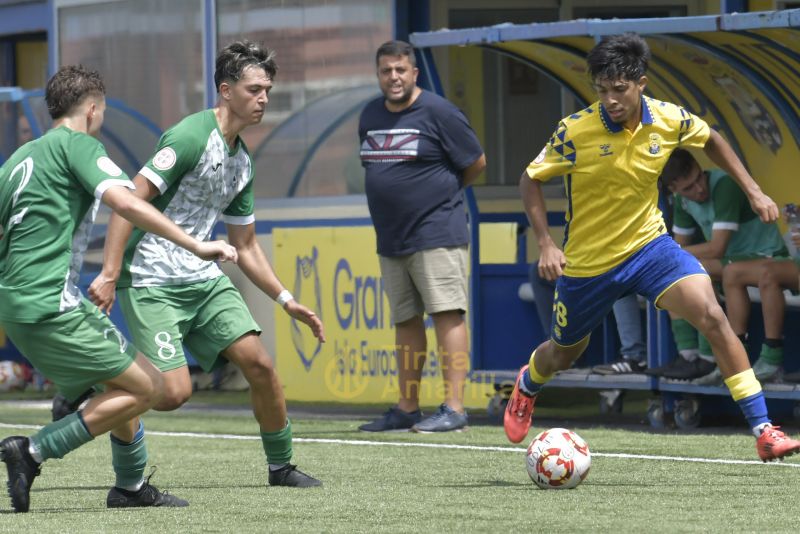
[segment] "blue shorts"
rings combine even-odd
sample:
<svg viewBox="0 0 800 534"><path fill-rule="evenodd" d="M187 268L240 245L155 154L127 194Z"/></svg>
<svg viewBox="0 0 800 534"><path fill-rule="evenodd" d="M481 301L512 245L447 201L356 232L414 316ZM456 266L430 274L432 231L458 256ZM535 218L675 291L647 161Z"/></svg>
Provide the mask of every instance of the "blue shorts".
<svg viewBox="0 0 800 534"><path fill-rule="evenodd" d="M689 276L707 273L698 260L691 254L681 249L669 235L662 235L649 243L619 265L604 274L593 277L577 277L561 276L557 281L551 325L551 338L560 345L567 346L574 345L591 333L612 309L614 303L623 296L630 294L640 294L657 305L657 301L666 290L680 280Z"/></svg>

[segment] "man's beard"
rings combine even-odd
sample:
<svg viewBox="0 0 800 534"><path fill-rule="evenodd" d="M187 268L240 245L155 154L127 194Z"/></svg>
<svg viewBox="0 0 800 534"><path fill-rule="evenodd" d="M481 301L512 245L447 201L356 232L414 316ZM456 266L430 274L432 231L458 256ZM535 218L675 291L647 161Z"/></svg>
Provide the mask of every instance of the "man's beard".
<svg viewBox="0 0 800 534"><path fill-rule="evenodd" d="M413 89L403 92L400 97L392 98L387 96L387 100L393 104L407 104L411 98L413 93Z"/></svg>

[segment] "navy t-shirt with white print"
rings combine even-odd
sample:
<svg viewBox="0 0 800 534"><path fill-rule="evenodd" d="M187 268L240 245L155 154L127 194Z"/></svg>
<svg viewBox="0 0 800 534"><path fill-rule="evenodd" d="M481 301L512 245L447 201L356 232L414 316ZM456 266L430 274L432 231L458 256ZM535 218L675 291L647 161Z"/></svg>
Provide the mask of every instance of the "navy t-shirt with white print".
<svg viewBox="0 0 800 534"><path fill-rule="evenodd" d="M359 125L360 157L366 172L366 193L368 205L377 236L377 253L383 256L394 257L434 248L466 245L469 238L461 179L462 171L484 154L477 138L462 112L445 99L424 89L413 104L401 112L391 112L386 109L383 96L371 101L362 112Z"/></svg>

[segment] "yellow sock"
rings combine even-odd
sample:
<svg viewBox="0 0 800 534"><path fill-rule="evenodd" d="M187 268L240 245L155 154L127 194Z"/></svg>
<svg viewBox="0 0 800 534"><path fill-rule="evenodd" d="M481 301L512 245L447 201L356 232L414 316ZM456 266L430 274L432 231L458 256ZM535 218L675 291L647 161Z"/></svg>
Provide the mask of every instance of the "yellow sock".
<svg viewBox="0 0 800 534"><path fill-rule="evenodd" d="M530 358L529 363L528 373L532 381L537 384L540 385L546 384L555 375L552 374L545 376L539 373L536 369L535 362L534 363L536 352L535 349Z"/></svg>
<svg viewBox="0 0 800 534"><path fill-rule="evenodd" d="M725 379L724 382L728 388L732 396L734 401L738 401L756 394L762 391L761 385L756 378L752 368Z"/></svg>

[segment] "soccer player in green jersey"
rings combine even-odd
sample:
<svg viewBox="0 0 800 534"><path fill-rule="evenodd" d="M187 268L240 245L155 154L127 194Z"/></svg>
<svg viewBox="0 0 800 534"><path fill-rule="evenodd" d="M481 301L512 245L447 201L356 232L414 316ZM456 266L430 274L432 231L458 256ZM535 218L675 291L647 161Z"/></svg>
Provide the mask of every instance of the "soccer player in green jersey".
<svg viewBox="0 0 800 534"><path fill-rule="evenodd" d="M702 148L712 161L731 176L743 190L752 209L763 222L774 222L778 216L777 206L758 186L727 142L703 120L679 106L644 96L650 52L644 39L631 33L605 37L587 55L588 72L599 99L587 108L562 119L548 143L524 171L519 182L523 202L540 247L539 270L545 278L557 281L550 338L534 350L528 364L521 368L503 420L508 440L519 443L528 434L536 395L557 371L569 368L588 346L589 336L619 297L631 293L643 294L657 306L685 318L708 339L725 382L756 437L757 454L765 462L800 452L800 441L789 438L769 420L763 391L753 372L741 341L737 338L716 299L710 280L700 263L668 236L658 204L657 180L670 154L678 147ZM550 239L541 182L563 175L568 204L563 251Z"/></svg>
<svg viewBox="0 0 800 534"><path fill-rule="evenodd" d="M131 194L132 182L107 155L102 143L95 138L104 120L105 88L99 73L77 66L62 67L47 83L45 99L54 122L52 129L40 138L23 145L0 169L0 323L14 344L68 398L74 398L94 384L104 384L104 391L92 399L83 409L46 426L30 437L12 436L0 441L0 453L8 471L8 490L15 512L28 512L30 503L30 488L44 460L61 457L99 435L110 431L116 483L107 496L107 506L187 506L187 501L160 492L143 477L147 459L143 428L136 417L161 400L165 383L157 368L128 342L106 316L82 296L76 284L94 218L101 201L138 226L174 242L190 257L236 261L236 250L222 241L204 242L189 235L146 202Z"/></svg>
<svg viewBox="0 0 800 534"><path fill-rule="evenodd" d="M121 217L111 216L106 242L103 270L90 286L89 295L101 309L110 310L117 287L122 310L134 340L163 373L167 395L154 409L171 410L180 407L192 395L192 384L183 348L184 344L206 372L228 361L239 367L250 385L252 407L260 428L263 446L269 466L269 484L300 487L317 486L322 483L296 469L292 463L292 437L282 388L274 363L259 339L260 330L235 286L213 262L200 261L181 252L169 242L149 232L136 230ZM209 235L220 218L225 222L229 239L239 252L239 267L257 287L280 304L290 316L308 325L316 337L324 342L323 324L311 310L295 301L276 276L256 238L253 190L253 164L239 132L262 120L277 67L271 51L246 41L233 43L222 50L216 60L215 82L219 93L216 107L188 116L163 134L154 156L134 179L137 193L195 237L202 239Z"/></svg>
<svg viewBox="0 0 800 534"><path fill-rule="evenodd" d="M689 151L677 148L670 157L661 174L662 181L674 195L673 233L675 241L685 250L699 259L712 278L722 282L726 303L726 314L735 334L746 344L747 327L751 305L746 286L758 287L762 271L768 264L791 260L776 223L763 223L752 210L744 192L729 175L718 169L703 170ZM764 324L766 336L758 359L752 367L756 377L761 383L779 375L782 358L782 323L777 325L767 320L769 315L765 305ZM685 320L672 318L673 335L680 349L682 343L697 346L697 332ZM722 376L718 367L702 376L687 376L696 379L698 384L722 385ZM691 364L687 365L684 358L676 358L673 373L680 374L682 369L691 369ZM693 243L698 230L704 242ZM708 357L700 350L698 358ZM665 373L666 377L676 377Z"/></svg>

